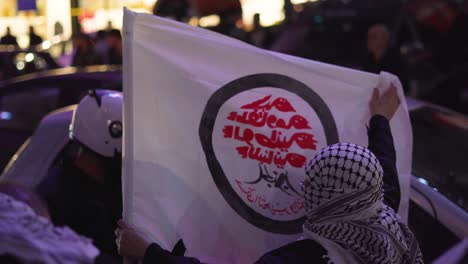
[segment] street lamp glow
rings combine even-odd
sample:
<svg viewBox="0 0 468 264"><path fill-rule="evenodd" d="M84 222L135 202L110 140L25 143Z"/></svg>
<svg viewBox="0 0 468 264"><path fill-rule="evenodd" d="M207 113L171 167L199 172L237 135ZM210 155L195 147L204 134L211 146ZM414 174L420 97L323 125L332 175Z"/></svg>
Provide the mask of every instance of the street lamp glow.
<svg viewBox="0 0 468 264"><path fill-rule="evenodd" d="M51 46L51 45L50 41L44 41L42 44L42 48L45 50L50 48Z"/></svg>
<svg viewBox="0 0 468 264"><path fill-rule="evenodd" d="M34 59L34 54L30 53L27 53L25 57L25 61L28 62L32 62Z"/></svg>
<svg viewBox="0 0 468 264"><path fill-rule="evenodd" d="M280 22L285 18L283 10L284 4L284 0L242 0L242 5L244 22L249 25L253 25L253 18L256 13L260 14L260 24L263 26L270 26Z"/></svg>
<svg viewBox="0 0 468 264"><path fill-rule="evenodd" d="M25 63L22 61L21 61L16 64L16 68L21 71L22 70L25 68Z"/></svg>
<svg viewBox="0 0 468 264"><path fill-rule="evenodd" d="M220 21L220 17L217 15L211 15L209 16L201 17L199 20L199 25L202 27L215 27L215 26L219 25Z"/></svg>

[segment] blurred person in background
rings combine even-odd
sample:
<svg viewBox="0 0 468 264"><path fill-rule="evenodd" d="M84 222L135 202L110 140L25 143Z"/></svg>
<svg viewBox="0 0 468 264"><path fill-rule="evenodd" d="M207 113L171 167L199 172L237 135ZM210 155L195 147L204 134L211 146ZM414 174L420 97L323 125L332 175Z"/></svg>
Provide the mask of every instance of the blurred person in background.
<svg viewBox="0 0 468 264"><path fill-rule="evenodd" d="M465 1L461 9L458 13L453 23L446 33L442 36L438 47L437 47L435 56L438 67L442 74L437 81L436 89L429 92L424 99L436 104L441 105L462 113L468 114L468 29L468 1Z"/></svg>
<svg viewBox="0 0 468 264"><path fill-rule="evenodd" d="M96 34L94 49L95 48L96 55L103 59L102 60L102 61L104 64L108 64L108 60L107 55L108 57L109 47L106 38L106 34L107 34L105 30L99 30Z"/></svg>
<svg viewBox="0 0 468 264"><path fill-rule="evenodd" d="M49 264L68 263L84 264L89 263L93 263L99 252L93 245L90 239L79 235L67 227L56 227L51 223L47 206L37 194L27 188L12 182L1 182L0 187L0 263L10 264L23 263L45 263Z"/></svg>
<svg viewBox="0 0 468 264"><path fill-rule="evenodd" d="M153 10L153 14L159 16L173 19L180 22L185 22L189 16L189 12L190 8L189 2L186 0L160 0L155 3Z"/></svg>
<svg viewBox="0 0 468 264"><path fill-rule="evenodd" d="M93 43L89 36L83 33L79 33L73 37L73 45L75 49L75 53L74 53L72 62L72 66L79 67L84 67L86 66L102 64L102 60L95 51Z"/></svg>
<svg viewBox="0 0 468 264"><path fill-rule="evenodd" d="M64 30L62 23L58 21L57 20L54 24L54 36L59 37L62 39L63 38ZM65 41L61 41L60 46L61 46L61 50L60 54L63 55L65 54L66 44L66 42Z"/></svg>
<svg viewBox="0 0 468 264"><path fill-rule="evenodd" d="M43 41L41 37L35 33L35 30L33 26L29 26L29 48L34 48L38 45L42 44L42 40Z"/></svg>
<svg viewBox="0 0 468 264"><path fill-rule="evenodd" d="M260 18L261 20L260 14L256 13L253 18L253 28L251 32L250 33L250 43L255 46L262 48L264 48L266 41L267 37L267 33L266 29L262 27L260 23L261 22Z"/></svg>
<svg viewBox="0 0 468 264"><path fill-rule="evenodd" d="M407 65L396 48L391 47L391 35L389 30L384 24L375 24L369 28L367 36L367 54L362 64L363 70L377 74L383 71L389 72L399 77L405 93L409 91L409 85Z"/></svg>
<svg viewBox="0 0 468 264"><path fill-rule="evenodd" d="M6 34L2 37L1 37L0 41L0 45L12 45L18 47L18 45L17 38L13 35L11 33L11 29L10 27L6 27Z"/></svg>
<svg viewBox="0 0 468 264"><path fill-rule="evenodd" d="M92 92L81 100L74 112L70 130L71 142L57 159L56 164L50 171L48 177L39 185L38 190L48 203L54 223L61 225L67 225L77 232L93 239L94 244L100 249L108 260L102 263L118 263L119 259L114 241L114 232L117 220L121 218L122 208L121 178L122 118L122 94L118 92L102 90L97 92Z"/></svg>
<svg viewBox="0 0 468 264"><path fill-rule="evenodd" d="M113 25L113 23L110 19L107 23L107 25L106 30L109 31L115 29Z"/></svg>
<svg viewBox="0 0 468 264"><path fill-rule="evenodd" d="M64 33L64 29L62 23L60 21L56 21L54 24L54 36L62 36Z"/></svg>
<svg viewBox="0 0 468 264"><path fill-rule="evenodd" d="M463 66L468 64L468 1L465 1L461 9L458 13L453 23L449 29L446 35L442 36L441 44L438 50L437 57L440 69L445 72L457 67Z"/></svg>
<svg viewBox="0 0 468 264"><path fill-rule="evenodd" d="M116 29L113 29L107 32L107 34L106 39L108 47L108 64L115 65L121 65L122 63L123 48L122 45L122 37L120 31Z"/></svg>
<svg viewBox="0 0 468 264"><path fill-rule="evenodd" d="M249 41L249 37L242 27L242 9L239 5L239 8L237 9L228 10L224 12L219 14L220 18L220 24L213 28L213 30L220 33L242 41L247 42Z"/></svg>

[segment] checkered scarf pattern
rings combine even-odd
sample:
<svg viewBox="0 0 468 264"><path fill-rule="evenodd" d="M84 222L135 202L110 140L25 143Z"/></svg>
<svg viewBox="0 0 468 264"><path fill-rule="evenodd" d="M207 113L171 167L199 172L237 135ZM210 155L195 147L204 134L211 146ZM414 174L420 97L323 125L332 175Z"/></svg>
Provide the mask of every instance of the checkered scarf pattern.
<svg viewBox="0 0 468 264"><path fill-rule="evenodd" d="M422 256L414 236L393 209L383 203L383 170L377 158L367 148L349 143L339 143L325 148L318 153L306 167L306 177L303 188L306 207L307 219L303 227L306 235L312 238L326 239L341 247L355 263L369 264L374 263L423 263Z"/></svg>
<svg viewBox="0 0 468 264"><path fill-rule="evenodd" d="M91 240L79 235L67 227L56 227L47 219L36 214L33 209L26 204L0 192L0 256L4 255L13 257L21 263L35 263L58 264L62 263L73 264L91 264L99 253L99 250L93 245Z"/></svg>

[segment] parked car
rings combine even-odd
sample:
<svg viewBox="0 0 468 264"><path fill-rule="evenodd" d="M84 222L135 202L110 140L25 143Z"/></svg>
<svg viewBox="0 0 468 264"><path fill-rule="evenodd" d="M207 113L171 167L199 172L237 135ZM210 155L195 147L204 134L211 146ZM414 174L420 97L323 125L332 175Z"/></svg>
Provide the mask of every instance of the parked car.
<svg viewBox="0 0 468 264"><path fill-rule="evenodd" d="M13 156L1 176L1 180L14 180L24 185L33 189L37 187L47 176L56 158L63 149L69 142L69 128L72 118L72 114L77 105L73 105L56 110L44 118L32 136L27 139Z"/></svg>
<svg viewBox="0 0 468 264"><path fill-rule="evenodd" d="M102 88L122 91L121 78L121 67L96 66L80 69L76 68L64 68L21 76L0 84L0 169L1 171L13 155L28 137L30 137L43 117L52 111L67 106L75 104L90 90Z"/></svg>
<svg viewBox="0 0 468 264"><path fill-rule="evenodd" d="M468 165L467 161L468 155L468 117L445 108L411 98L407 99L413 131L413 160L410 199L409 223L419 241L426 262L431 262L455 245L468 236Z"/></svg>
<svg viewBox="0 0 468 264"><path fill-rule="evenodd" d="M54 60L48 52L40 51L18 50L4 49L0 49L0 81L5 80L29 73L39 72L54 69L60 68L59 64Z"/></svg>

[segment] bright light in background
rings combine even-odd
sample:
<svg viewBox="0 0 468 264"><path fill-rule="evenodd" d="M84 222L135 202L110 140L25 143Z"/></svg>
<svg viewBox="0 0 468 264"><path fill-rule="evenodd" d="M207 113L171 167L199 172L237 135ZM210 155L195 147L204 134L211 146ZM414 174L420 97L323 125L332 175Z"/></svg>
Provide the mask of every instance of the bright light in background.
<svg viewBox="0 0 468 264"><path fill-rule="evenodd" d="M48 49L52 46L51 45L50 41L44 41L42 44L42 48L44 49Z"/></svg>
<svg viewBox="0 0 468 264"><path fill-rule="evenodd" d="M102 29L106 29L108 25L108 22L111 22L113 28L121 29L123 22L123 11L122 7L126 7L133 11L137 12L146 13L150 13L154 5L158 1L152 0L102 0L98 1L94 0L87 0L89 10L92 11L93 17L87 17L81 20L82 30L87 33L95 32ZM103 2L106 5L102 6Z"/></svg>
<svg viewBox="0 0 468 264"><path fill-rule="evenodd" d="M30 53L27 53L25 57L25 61L28 62L32 62L34 59L34 54Z"/></svg>
<svg viewBox="0 0 468 264"><path fill-rule="evenodd" d="M144 5L149 6L154 6L154 4L158 1L152 0L143 0Z"/></svg>
<svg viewBox="0 0 468 264"><path fill-rule="evenodd" d="M194 26L195 26L195 27L199 25L199 20L198 18L194 16L195 17L190 18L190 20L188 22L189 25Z"/></svg>
<svg viewBox="0 0 468 264"><path fill-rule="evenodd" d="M294 4L301 4L309 2L316 2L319 0L291 0L291 3Z"/></svg>
<svg viewBox="0 0 468 264"><path fill-rule="evenodd" d="M50 40L56 34L55 29L56 23L60 23L62 27L63 31L62 36L67 39L71 36L72 32L71 19L71 9L70 7L71 1L57 0L37 1L38 9L42 9L45 15L44 20L37 23L45 23L44 26L47 32L44 39Z"/></svg>
<svg viewBox="0 0 468 264"><path fill-rule="evenodd" d="M253 18L256 13L260 14L260 24L263 26L269 26L273 25L282 21L285 17L283 9L284 4L284 0L242 0L243 16L244 23L248 25L253 25Z"/></svg>
<svg viewBox="0 0 468 264"><path fill-rule="evenodd" d="M299 13L300 11L301 13L304 9L304 6L302 5L294 5L294 10Z"/></svg>
<svg viewBox="0 0 468 264"><path fill-rule="evenodd" d="M22 70L25 68L25 63L22 61L21 61L16 64L16 68L21 71Z"/></svg>
<svg viewBox="0 0 468 264"><path fill-rule="evenodd" d="M429 185L428 181L422 178L418 178L418 181L423 184L425 185Z"/></svg>
<svg viewBox="0 0 468 264"><path fill-rule="evenodd" d="M11 120L12 118L12 114L9 112L0 112L0 120Z"/></svg>
<svg viewBox="0 0 468 264"><path fill-rule="evenodd" d="M122 10L119 5L126 6L132 10L140 12L150 12L157 0L107 0L108 2L112 2L112 7L107 9L101 9L95 10L93 17L85 19L82 21L82 26L85 32L93 32L107 27L107 22L112 20L113 27L120 28L122 24ZM260 24L263 26L271 26L282 22L285 18L283 7L284 5L284 0L240 0L243 11L243 23L249 28L253 23L253 18L256 13L260 14ZM219 17L210 16L190 20L189 25L198 25L204 27L211 27L219 24ZM318 0L291 0L291 3L296 6L295 8L296 12L300 12L304 8L301 4L320 1ZM52 0L56 2L60 0Z"/></svg>
<svg viewBox="0 0 468 264"><path fill-rule="evenodd" d="M122 97L122 94L118 93L112 93L112 92L108 94L108 96L114 98L118 98Z"/></svg>
<svg viewBox="0 0 468 264"><path fill-rule="evenodd" d="M200 17L198 22L201 27L214 27L218 25L219 25L220 21L220 17L217 15L209 15L211 16Z"/></svg>

